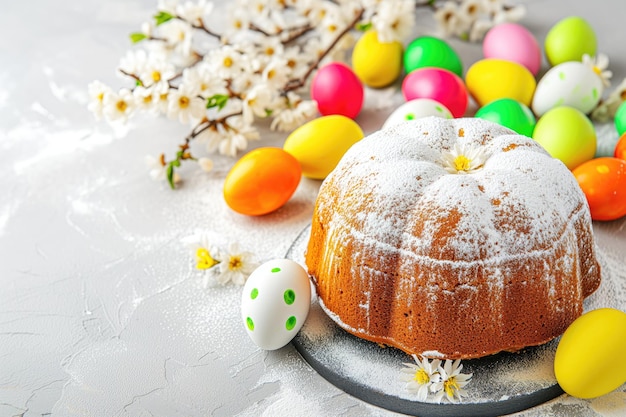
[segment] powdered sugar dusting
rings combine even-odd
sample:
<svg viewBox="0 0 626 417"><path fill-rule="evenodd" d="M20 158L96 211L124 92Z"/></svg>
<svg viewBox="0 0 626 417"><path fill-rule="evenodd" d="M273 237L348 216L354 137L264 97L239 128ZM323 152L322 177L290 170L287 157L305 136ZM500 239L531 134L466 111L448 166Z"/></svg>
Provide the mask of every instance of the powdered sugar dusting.
<svg viewBox="0 0 626 417"><path fill-rule="evenodd" d="M591 221L585 197L572 174L562 162L553 158L532 139L482 119L460 119L446 120L432 117L397 124L366 137L351 148L322 185L314 216L314 243L322 235L321 253L312 255L309 263L329 310L338 312L339 305L351 312L341 319L334 313L333 318L346 330L386 342L412 353L437 350L451 357L479 356L502 349L516 350L525 345L544 343L562 332L562 325L580 314L582 297L598 284L593 239L590 233ZM456 331L469 337L479 333L491 341L506 338L508 345L480 347L474 352L458 350L457 346L442 346L437 335L442 330L434 323L435 311L444 311L444 300L455 303ZM525 308L523 314L511 313L511 279L517 287L531 286L544 309L538 312ZM403 329L417 329L401 336L380 331L380 322L390 322L386 309L404 312ZM468 159L481 157L477 165L463 173L450 172L450 150L457 156L465 152ZM390 301L388 293L370 303L372 286L380 293L382 288L396 288L404 296ZM488 313L507 319L485 321L480 318ZM514 343L507 332L516 327L520 336ZM342 268L346 281L331 279ZM538 331L534 323L540 320L550 325ZM479 322L488 328L472 328ZM426 311L428 319L418 317ZM351 295L342 297L344 291Z"/></svg>

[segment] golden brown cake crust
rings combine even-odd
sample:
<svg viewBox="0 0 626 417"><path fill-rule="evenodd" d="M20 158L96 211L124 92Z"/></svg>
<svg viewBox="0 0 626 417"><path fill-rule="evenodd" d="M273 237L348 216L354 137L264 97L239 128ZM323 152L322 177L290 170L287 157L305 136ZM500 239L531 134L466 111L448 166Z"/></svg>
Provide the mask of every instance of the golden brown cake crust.
<svg viewBox="0 0 626 417"><path fill-rule="evenodd" d="M396 126L374 134L354 145L322 185L316 204L306 256L306 262L324 309L343 328L359 337L427 357L472 358L544 343L560 335L582 312L583 299L595 291L600 283L600 268L596 259L589 211L585 198L570 171L531 139L480 119L448 119L428 118ZM483 166L471 173L451 173L446 170L445 156L456 150L483 152L486 159Z"/></svg>

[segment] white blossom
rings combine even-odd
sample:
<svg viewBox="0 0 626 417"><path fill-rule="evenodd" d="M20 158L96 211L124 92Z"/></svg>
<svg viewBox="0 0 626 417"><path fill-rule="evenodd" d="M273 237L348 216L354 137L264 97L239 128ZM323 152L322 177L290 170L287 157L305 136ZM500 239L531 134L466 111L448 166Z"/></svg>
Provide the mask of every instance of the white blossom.
<svg viewBox="0 0 626 417"><path fill-rule="evenodd" d="M145 162L149 170L149 174L152 179L156 181L167 181L167 166L164 162L164 157L161 155L158 159L150 155L145 156ZM173 178L174 183L178 183L181 181L181 177L174 171Z"/></svg>
<svg viewBox="0 0 626 417"><path fill-rule="evenodd" d="M168 43L175 46L175 48L181 55L186 56L191 55L192 47L192 28L190 24L185 21L178 19L172 19L160 25L160 35L165 38Z"/></svg>
<svg viewBox="0 0 626 417"><path fill-rule="evenodd" d="M208 2L205 0L200 0L196 1L187 1L183 4L179 4L176 8L177 14L187 21L191 23L192 25L199 26L203 24L204 19L210 15L212 11L214 6L212 2Z"/></svg>
<svg viewBox="0 0 626 417"><path fill-rule="evenodd" d="M250 140L256 140L260 139L259 133L252 125L248 124L241 118L233 118L228 121L229 126L218 145L219 154L235 157L239 151L247 149L249 139Z"/></svg>
<svg viewBox="0 0 626 417"><path fill-rule="evenodd" d="M144 72L148 61L148 55L145 50L141 49L129 50L125 55L120 61L118 68L123 71L129 74L139 75Z"/></svg>
<svg viewBox="0 0 626 417"><path fill-rule="evenodd" d="M318 110L316 101L310 100L303 100L295 93L289 92L286 99L286 104L284 108L279 109L270 126L272 130L287 131L292 130L313 119L317 114Z"/></svg>
<svg viewBox="0 0 626 417"><path fill-rule="evenodd" d="M598 76L601 80L604 87L610 87L610 80L612 76L612 71L608 70L609 63L609 59L607 55L600 53L595 58L590 56L587 54L583 54L582 59L582 63L586 65L592 69Z"/></svg>
<svg viewBox="0 0 626 417"><path fill-rule="evenodd" d="M219 273L215 278L223 285L232 282L238 285L244 285L247 278L254 270L258 266L253 253L246 251L241 251L237 243L230 243L226 250L219 251L217 259L219 262L218 267Z"/></svg>
<svg viewBox="0 0 626 417"><path fill-rule="evenodd" d="M187 84L181 84L178 89L170 91L168 95L168 117L175 119L177 118L181 123L189 123L202 118L205 113L205 102L197 96L197 91L194 87Z"/></svg>
<svg viewBox="0 0 626 417"><path fill-rule="evenodd" d="M450 360L446 360L443 366L439 365L438 372L440 376L440 380L432 384L430 388L431 392L436 393L435 400L439 403L444 398L453 403L458 402L466 393L464 388L470 381L472 374L462 374L461 371L463 367L459 360L454 361Z"/></svg>
<svg viewBox="0 0 626 417"><path fill-rule="evenodd" d="M243 117L245 122L249 124L253 123L254 119L254 116L261 117L267 117L267 111L272 108L273 97L272 90L267 84L263 83L264 84L259 84L253 87L247 92L244 100L243 101Z"/></svg>
<svg viewBox="0 0 626 417"><path fill-rule="evenodd" d="M206 59L210 66L217 76L225 79L229 79L238 76L242 69L243 63L242 54L231 46L227 45L210 51Z"/></svg>
<svg viewBox="0 0 626 417"><path fill-rule="evenodd" d="M372 21L373 26L377 33L379 41L383 43L397 41L402 41L410 35L415 22L415 3L411 0L395 0L382 2L379 7L378 12L373 16Z"/></svg>
<svg viewBox="0 0 626 417"><path fill-rule="evenodd" d="M116 121L126 122L128 118L133 112L135 108L135 100L131 91L127 89L122 89L117 93L112 91L104 95L103 104L103 114L106 119L111 122Z"/></svg>
<svg viewBox="0 0 626 417"><path fill-rule="evenodd" d="M434 13L434 18L437 23L440 32L443 37L447 37L453 35L459 35L466 32L470 26L464 18L455 2L447 1Z"/></svg>
<svg viewBox="0 0 626 417"><path fill-rule="evenodd" d="M135 98L135 102L137 109L147 111L153 113L158 113L158 97L156 97L155 90L151 87L146 88L142 86L137 86L133 91L133 95Z"/></svg>
<svg viewBox="0 0 626 417"><path fill-rule="evenodd" d="M216 94L225 94L227 93L225 81L211 72L209 66L204 63L202 65L198 65L191 68L188 68L183 71L182 80L183 84L194 86L197 90L197 94L204 98L208 98Z"/></svg>
<svg viewBox="0 0 626 417"><path fill-rule="evenodd" d="M208 172L212 171L214 164L212 160L208 158L204 157L202 157L197 160L199 166L200 166L203 171Z"/></svg>
<svg viewBox="0 0 626 417"><path fill-rule="evenodd" d="M88 86L88 91L89 99L88 108L95 116L96 120L100 120L103 116L103 111L105 106L104 103L105 96L106 96L112 93L111 88L99 81L92 81Z"/></svg>

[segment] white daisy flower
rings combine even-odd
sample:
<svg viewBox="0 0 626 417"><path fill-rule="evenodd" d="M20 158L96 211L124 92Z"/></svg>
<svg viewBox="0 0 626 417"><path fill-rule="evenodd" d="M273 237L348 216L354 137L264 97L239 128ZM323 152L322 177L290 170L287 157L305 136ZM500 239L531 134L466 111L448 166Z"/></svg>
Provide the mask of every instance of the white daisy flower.
<svg viewBox="0 0 626 417"><path fill-rule="evenodd" d="M435 400L439 403L444 397L453 403L458 402L466 393L464 388L470 381L472 377L472 374L462 374L461 371L463 367L460 360L453 361L451 360L446 360L443 366L439 365L438 372L440 376L440 380L432 384L430 388L431 392L435 393Z"/></svg>
<svg viewBox="0 0 626 417"><path fill-rule="evenodd" d="M609 59L607 55L600 53L594 58L585 53L582 57L582 63L586 65L592 69L598 76L601 80L604 87L610 87L610 80L612 76L612 71L608 70L607 69L609 65Z"/></svg>
<svg viewBox="0 0 626 417"><path fill-rule="evenodd" d="M168 109L167 113L169 118L178 119L181 123L185 123L193 122L202 118L206 112L205 102L197 96L197 90L188 84L181 84L178 89L171 90L168 95Z"/></svg>
<svg viewBox="0 0 626 417"><path fill-rule="evenodd" d="M152 179L156 181L167 181L167 166L165 162L164 156L162 153L158 158L148 155L145 157L145 161L146 165L149 169L149 174ZM173 179L175 184L181 182L181 177L174 171Z"/></svg>
<svg viewBox="0 0 626 417"><path fill-rule="evenodd" d="M112 91L104 95L103 102L103 114L106 119L111 122L116 121L126 122L128 118L135 111L135 99L131 91L127 89L122 89L117 93Z"/></svg>
<svg viewBox="0 0 626 417"><path fill-rule="evenodd" d="M134 49L126 52L125 56L121 58L119 65L119 69L124 72L128 74L139 75L145 71L145 68L148 62L148 55L145 50L141 49Z"/></svg>
<svg viewBox="0 0 626 417"><path fill-rule="evenodd" d="M451 151L443 152L441 162L443 166L449 173L456 174L463 174L472 173L482 168L488 157L482 148L478 146L468 145L461 145L457 143Z"/></svg>
<svg viewBox="0 0 626 417"><path fill-rule="evenodd" d="M388 1L381 3L378 9L378 13L373 16L372 21L373 26L377 33L379 41L383 43L397 41L403 41L411 32L415 22L414 1L408 0L402 0L400 1Z"/></svg>
<svg viewBox="0 0 626 417"><path fill-rule="evenodd" d="M112 89L106 85L99 81L92 81L88 86L88 94L89 98L88 109L93 113L97 120L99 120L103 117L104 103L105 96L112 93Z"/></svg>
<svg viewBox="0 0 626 417"><path fill-rule="evenodd" d="M432 384L439 382L441 378L438 371L441 361L435 358L432 363L426 358L419 359L417 355L412 355L414 359L415 363L404 363L405 367L402 370L403 374L401 378L403 381L407 382L406 387L408 391L417 394L417 400L422 402L426 400Z"/></svg>
<svg viewBox="0 0 626 417"><path fill-rule="evenodd" d="M218 266L219 274L215 277L220 284L224 285L231 281L238 285L243 285L248 277L258 265L252 253L245 251L240 251L239 245L236 243L230 243L226 251L220 251L217 259L219 262Z"/></svg>

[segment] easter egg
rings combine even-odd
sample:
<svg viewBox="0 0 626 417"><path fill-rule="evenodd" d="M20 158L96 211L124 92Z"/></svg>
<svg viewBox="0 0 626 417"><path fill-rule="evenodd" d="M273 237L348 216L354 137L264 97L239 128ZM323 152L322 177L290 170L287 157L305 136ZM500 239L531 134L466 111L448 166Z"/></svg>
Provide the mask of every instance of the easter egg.
<svg viewBox="0 0 626 417"><path fill-rule="evenodd" d="M548 70L538 83L535 92L532 103L532 108L536 115L540 116L552 108L565 105L575 108L586 114L595 108L601 98L604 89L601 78L589 66L577 61L572 61L559 64Z"/></svg>
<svg viewBox="0 0 626 417"><path fill-rule="evenodd" d="M468 94L462 79L452 72L441 68L421 68L413 71L405 77L402 86L403 97L408 101L419 98L430 98L442 104L451 112L454 117L462 117L467 108L468 100Z"/></svg>
<svg viewBox="0 0 626 417"><path fill-rule="evenodd" d="M533 75L537 74L541 66L541 49L535 37L524 26L514 23L503 23L497 25L488 31L483 41L483 54L485 58L497 58L515 62L522 65L528 69Z"/></svg>
<svg viewBox="0 0 626 417"><path fill-rule="evenodd" d="M536 123L535 117L530 109L524 104L512 99L506 98L493 101L482 107L476 112L475 117L490 121L506 127L522 135L531 137Z"/></svg>
<svg viewBox="0 0 626 417"><path fill-rule="evenodd" d="M587 312L575 320L567 329L562 336L555 353L554 368L556 379L565 392L572 396L586 399L598 397L614 390L626 382L626 361L624 357L626 350L626 313L616 309L608 308L602 308Z"/></svg>
<svg viewBox="0 0 626 417"><path fill-rule="evenodd" d="M614 220L622 217L626 215L626 160L610 157L603 157L590 160L579 165L572 171L585 195L588 202L592 219L604 221Z"/></svg>
<svg viewBox="0 0 626 417"><path fill-rule="evenodd" d="M233 210L239 213L249 215L261 215L269 213L283 206L295 192L301 177L301 169L297 160L290 154L279 148L266 147L253 150L241 157L229 171L224 182L223 193L227 205Z"/></svg>
<svg viewBox="0 0 626 417"><path fill-rule="evenodd" d="M510 98L518 101L528 106L530 106L536 85L535 79L529 70L525 67L518 63L494 58L488 58L475 62L468 70L466 76L466 84L469 92L481 107L492 101L503 98Z"/></svg>
<svg viewBox="0 0 626 417"><path fill-rule="evenodd" d="M364 85L376 88L384 87L394 82L399 76L402 70L402 61L403 47L401 43L396 41L383 43L379 41L376 31L370 30L361 36L354 46L352 54L352 68L354 72Z"/></svg>
<svg viewBox="0 0 626 417"><path fill-rule="evenodd" d="M559 21L551 28L546 36L544 45L547 59L549 63L553 66L569 61L581 61L584 54L592 56L596 55L597 42L595 32L588 22L582 18L577 16L570 16Z"/></svg>
<svg viewBox="0 0 626 417"><path fill-rule="evenodd" d="M626 132L626 102L624 100L618 108L614 117L614 122L619 136Z"/></svg>
<svg viewBox="0 0 626 417"><path fill-rule="evenodd" d="M358 124L345 116L337 115L330 115L317 118L299 127L290 134L285 141L283 149L294 157L299 162L304 176L315 179L323 179L334 169L341 158L350 147L364 137L364 133Z"/></svg>
<svg viewBox="0 0 626 417"><path fill-rule="evenodd" d="M339 114L351 118L355 118L362 108L364 97L364 93L363 86L358 78L350 68L343 63L336 62L323 65L316 73L313 78L311 85L311 98L317 102L319 112L323 115Z"/></svg>
<svg viewBox="0 0 626 417"><path fill-rule="evenodd" d="M614 151L614 157L619 159L626 160L626 132L621 135L616 144Z"/></svg>
<svg viewBox="0 0 626 417"><path fill-rule="evenodd" d="M418 119L423 117L434 116L449 119L453 117L450 111L442 104L432 99L423 98L408 101L400 106L391 113L382 126L383 129L392 125L405 121Z"/></svg>
<svg viewBox="0 0 626 417"><path fill-rule="evenodd" d="M276 259L264 263L254 270L247 280L242 292L241 303L241 312L244 326L248 335L259 348L266 350L274 350L283 347L293 339L304 323L309 311L311 299L311 290L308 275L304 268L295 262L287 259Z"/></svg>
<svg viewBox="0 0 626 417"><path fill-rule="evenodd" d="M533 133L533 139L540 144L549 152L551 156L562 161L570 170L595 156L597 142L595 130L590 120L580 111L571 107L563 106L548 111L538 120Z"/></svg>
<svg viewBox="0 0 626 417"><path fill-rule="evenodd" d="M415 39L406 47L403 61L405 71L407 74L419 68L434 67L448 70L456 74L457 76L462 77L463 69L462 61L452 47L445 41L435 37L427 36L423 36Z"/></svg>

